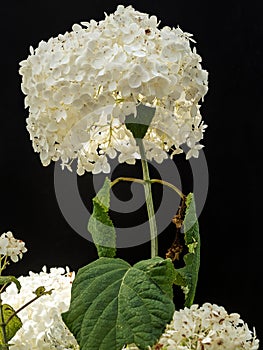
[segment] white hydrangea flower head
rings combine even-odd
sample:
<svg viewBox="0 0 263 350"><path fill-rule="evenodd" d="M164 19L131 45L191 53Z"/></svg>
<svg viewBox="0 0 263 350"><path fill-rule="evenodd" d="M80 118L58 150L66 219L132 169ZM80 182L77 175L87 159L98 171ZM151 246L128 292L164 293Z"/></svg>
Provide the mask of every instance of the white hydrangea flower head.
<svg viewBox="0 0 263 350"><path fill-rule="evenodd" d="M75 338L65 325L60 314L68 310L70 303L71 289L75 274L70 272L68 268L51 268L49 273L44 266L40 273L29 272L29 276L21 276L18 279L21 284L21 291L18 293L16 286L12 283L1 296L3 303L11 304L14 309L16 310L35 297L34 291L40 286L44 286L47 291L53 289L51 294L42 296L24 309L18 314L23 324L11 341L13 350L66 350L71 349L80 350Z"/></svg>
<svg viewBox="0 0 263 350"><path fill-rule="evenodd" d="M250 331L247 324L241 319L239 314L235 313L228 314L224 308L215 304L205 303L200 307L197 305L193 305L189 308L185 308L179 311L175 311L172 322L168 325L165 332L154 349L171 350L257 350L259 347L259 341L256 337L255 332Z"/></svg>
<svg viewBox="0 0 263 350"><path fill-rule="evenodd" d="M16 262L20 259L22 259L23 253L25 253L27 250L23 241L18 239L15 239L11 231L7 231L9 232L3 233L0 237L0 255L8 257L14 262Z"/></svg>
<svg viewBox="0 0 263 350"><path fill-rule="evenodd" d="M141 103L156 108L155 115L144 138L147 159L162 162L167 156L167 152L172 149L172 155L182 152L181 145L186 143L189 148L186 158L197 157L201 147L200 143L206 126L202 121L199 104L208 90L208 72L202 69L201 60L195 49L190 47L191 34L185 33L179 28L164 27L160 30L157 18L137 11L131 6L126 7L119 5L114 13L106 16L104 20L97 22L93 20L73 25L72 31L40 43L36 49L30 48L30 54L27 59L21 62L20 73L22 77L22 90L25 95L25 106L30 108L27 126L35 151L40 153L40 158L43 165L47 165L52 161L62 160L62 166L71 169L72 160L77 159L77 172L81 175L86 171L94 173L110 172L109 159L118 156L119 162L134 163L140 156L138 148L132 134L125 125L126 116L132 113L136 115L136 106Z"/></svg>

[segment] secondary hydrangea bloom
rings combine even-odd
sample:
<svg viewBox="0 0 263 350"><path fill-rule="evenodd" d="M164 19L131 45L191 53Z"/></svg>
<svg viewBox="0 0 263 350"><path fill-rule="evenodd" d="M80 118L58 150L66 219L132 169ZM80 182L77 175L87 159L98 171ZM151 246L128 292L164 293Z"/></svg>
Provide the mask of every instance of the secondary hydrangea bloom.
<svg viewBox="0 0 263 350"><path fill-rule="evenodd" d="M0 255L8 257L14 262L16 262L20 259L22 259L23 253L27 252L27 248L25 247L25 243L21 240L15 239L11 231L7 231L9 232L3 233L0 237Z"/></svg>
<svg viewBox="0 0 263 350"><path fill-rule="evenodd" d="M167 156L167 152L173 150L172 155L182 152L181 145L186 144L189 148L186 158L198 157L199 150L203 147L199 142L203 137L205 126L201 120L199 103L207 92L207 72L201 68L201 57L197 54L196 49L190 47L191 34L185 33L179 28L164 27L159 30L157 17L136 11L131 6L125 7L120 4L114 14L106 15L104 20L97 22L93 20L73 25L72 31L40 43L36 49L31 48L29 57L21 62L22 90L26 96L24 105L29 108L29 116L26 121L35 152L39 152L43 166L60 159L63 166L70 168L73 159L77 159L77 171L80 175L87 171L108 173L110 170L109 159L118 156L118 161L132 164L140 157L139 150L131 132L126 128L125 121L126 116L132 114L136 115L136 106L141 103L156 108L155 115L144 138L147 159L161 163Z"/></svg>
<svg viewBox="0 0 263 350"><path fill-rule="evenodd" d="M18 314L23 324L12 340L12 350L64 350L73 349L78 350L79 348L74 337L66 327L63 322L61 317L61 313L67 311L69 307L70 301L72 282L74 278L74 273L70 273L68 268L51 268L49 274L45 266L40 273L29 272L29 276L22 276L18 278L22 288L19 294L16 287L12 283L1 296L3 303L11 304L14 309L16 310L35 297L34 291L40 286L44 286L47 291L53 289L51 295L46 295L42 296L24 309Z"/></svg>
<svg viewBox="0 0 263 350"><path fill-rule="evenodd" d="M239 314L235 313L228 314L224 308L211 303L206 303L202 306L194 305L188 308L175 312L171 324L167 328L154 349L157 350L240 350L255 350L259 348L259 342L254 333L249 330L247 324L241 319Z"/></svg>

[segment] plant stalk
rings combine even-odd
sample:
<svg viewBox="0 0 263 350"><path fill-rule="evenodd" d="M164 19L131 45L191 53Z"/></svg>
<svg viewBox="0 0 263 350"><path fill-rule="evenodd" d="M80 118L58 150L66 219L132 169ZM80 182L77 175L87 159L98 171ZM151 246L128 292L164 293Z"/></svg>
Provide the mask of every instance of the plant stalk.
<svg viewBox="0 0 263 350"><path fill-rule="evenodd" d="M142 167L143 172L144 188L145 195L146 201L146 205L148 214L150 230L151 246L151 258L152 258L158 255L158 236L157 227L153 202L151 187L151 182L150 178L148 165L145 154L145 151L142 139L137 139L137 142L140 150Z"/></svg>
<svg viewBox="0 0 263 350"><path fill-rule="evenodd" d="M164 180L158 179L151 179L146 182L154 183L158 183L168 187L175 191L181 198L181 199L185 199L185 195L174 185ZM111 182L111 187L112 187L119 182L124 181L128 182L132 182L144 185L145 183L145 181L144 180L131 177L119 177L117 178Z"/></svg>

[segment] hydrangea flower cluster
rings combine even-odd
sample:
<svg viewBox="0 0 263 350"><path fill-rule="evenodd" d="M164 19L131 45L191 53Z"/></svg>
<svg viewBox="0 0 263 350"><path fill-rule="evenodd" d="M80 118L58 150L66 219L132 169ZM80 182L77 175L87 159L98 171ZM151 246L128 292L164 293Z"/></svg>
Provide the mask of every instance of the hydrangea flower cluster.
<svg viewBox="0 0 263 350"><path fill-rule="evenodd" d="M25 106L29 108L29 116L26 121L35 152L39 152L43 165L47 165L52 161L62 160L62 166L70 167L73 159L77 159L77 172L81 175L87 170L95 174L101 172L108 173L110 170L109 159L118 156L118 161L133 164L140 158L139 150L131 132L126 128L125 121L126 116L132 114L136 115L136 106L141 103L156 108L155 115L144 138L144 143L147 159L161 162L168 157L167 152L173 150L172 155L182 153L181 145L186 144L189 148L186 157L198 157L199 150L203 147L199 142L202 138L206 126L202 121L199 102L208 91L207 82L208 74L201 66L201 58L197 53L195 48L191 48L190 41L194 42L189 33L184 33L180 28L158 27L159 23L156 17L136 11L132 6L125 7L120 4L114 14L106 15L104 20L97 22L93 20L73 25L72 31L40 43L36 49L30 48L30 54L27 59L21 62L20 73L22 77L22 90L25 95Z"/></svg>
<svg viewBox="0 0 263 350"><path fill-rule="evenodd" d="M7 231L9 232L3 233L0 237L0 256L5 257L10 257L10 259L14 262L16 262L20 259L18 258L22 259L23 253L27 252L27 248L25 247L25 243L21 240L15 239L11 231Z"/></svg>
<svg viewBox="0 0 263 350"><path fill-rule="evenodd" d="M61 313L67 311L70 303L71 289L72 284L75 274L70 272L68 268L51 268L49 274L45 266L40 273L29 272L29 276L21 276L18 279L21 284L21 291L18 293L16 286L12 283L1 296L3 302L8 304L12 301L12 307L16 310L35 297L33 293L39 286L44 286L47 291L53 289L51 295L45 295L35 301L19 312L19 316L23 325L11 340L13 350L64 350L73 349L78 350L79 347L74 337L67 328L63 322L61 317Z"/></svg>
<svg viewBox="0 0 263 350"><path fill-rule="evenodd" d="M215 350L255 350L259 348L259 342L254 333L249 330L247 324L241 319L239 314L235 313L228 314L224 308L214 304L206 303L202 306L194 305L188 308L175 312L171 324L167 326L166 330L155 347L155 350Z"/></svg>

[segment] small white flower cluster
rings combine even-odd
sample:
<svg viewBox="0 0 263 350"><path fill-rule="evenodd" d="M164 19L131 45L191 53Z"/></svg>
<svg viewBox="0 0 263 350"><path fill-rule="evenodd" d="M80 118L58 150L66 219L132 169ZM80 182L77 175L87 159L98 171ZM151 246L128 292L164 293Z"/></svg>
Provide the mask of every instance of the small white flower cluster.
<svg viewBox="0 0 263 350"><path fill-rule="evenodd" d="M78 350L79 347L74 337L64 324L61 317L61 313L68 310L70 302L71 290L72 284L75 274L70 272L68 268L51 268L48 274L46 267L44 267L41 273L37 273L29 272L29 276L21 276L18 279L21 284L21 290L19 294L15 285L11 284L1 296L3 303L11 304L14 309L16 310L35 297L34 291L40 286L44 286L47 291L53 289L51 295L48 294L41 297L22 310L18 315L22 321L23 325L12 339L12 350L66 350L73 349Z"/></svg>
<svg viewBox="0 0 263 350"><path fill-rule="evenodd" d="M247 324L241 319L239 314L235 313L228 314L224 308L211 303L206 303L202 306L194 305L188 308L175 312L172 322L167 327L165 332L154 349L171 350L255 350L259 348L259 341L254 333L249 330Z"/></svg>
<svg viewBox="0 0 263 350"><path fill-rule="evenodd" d="M27 252L27 248L25 247L25 243L21 240L15 239L11 231L7 231L9 232L3 233L0 237L0 255L8 257L14 262L16 262L20 259L22 259L23 253Z"/></svg>
<svg viewBox="0 0 263 350"><path fill-rule="evenodd" d="M167 156L167 152L172 149L174 154L182 153L181 145L186 143L189 148L186 158L198 157L199 150L204 146L199 144L206 126L201 120L199 100L202 100L208 89L207 84L208 73L201 66L201 58L197 53L195 48L191 49L190 41L194 42L189 33L185 33L179 28L164 27L159 30L157 17L136 11L132 6L125 7L120 4L114 14L106 15L104 20L97 22L93 20L73 25L72 31L40 43L36 49L30 48L30 54L27 59L21 62L22 90L26 96L24 105L29 108L29 116L26 121L35 152L39 152L42 165L47 165L52 161L62 160L62 165L69 168L73 158L78 160L77 171L81 176L86 171L109 173L110 169L108 159L118 157L118 161L133 164L140 156L138 148L131 132L126 128L125 121L126 116L132 113L136 116L136 106L140 103L157 108L155 115L144 138L147 159L161 163Z"/></svg>

